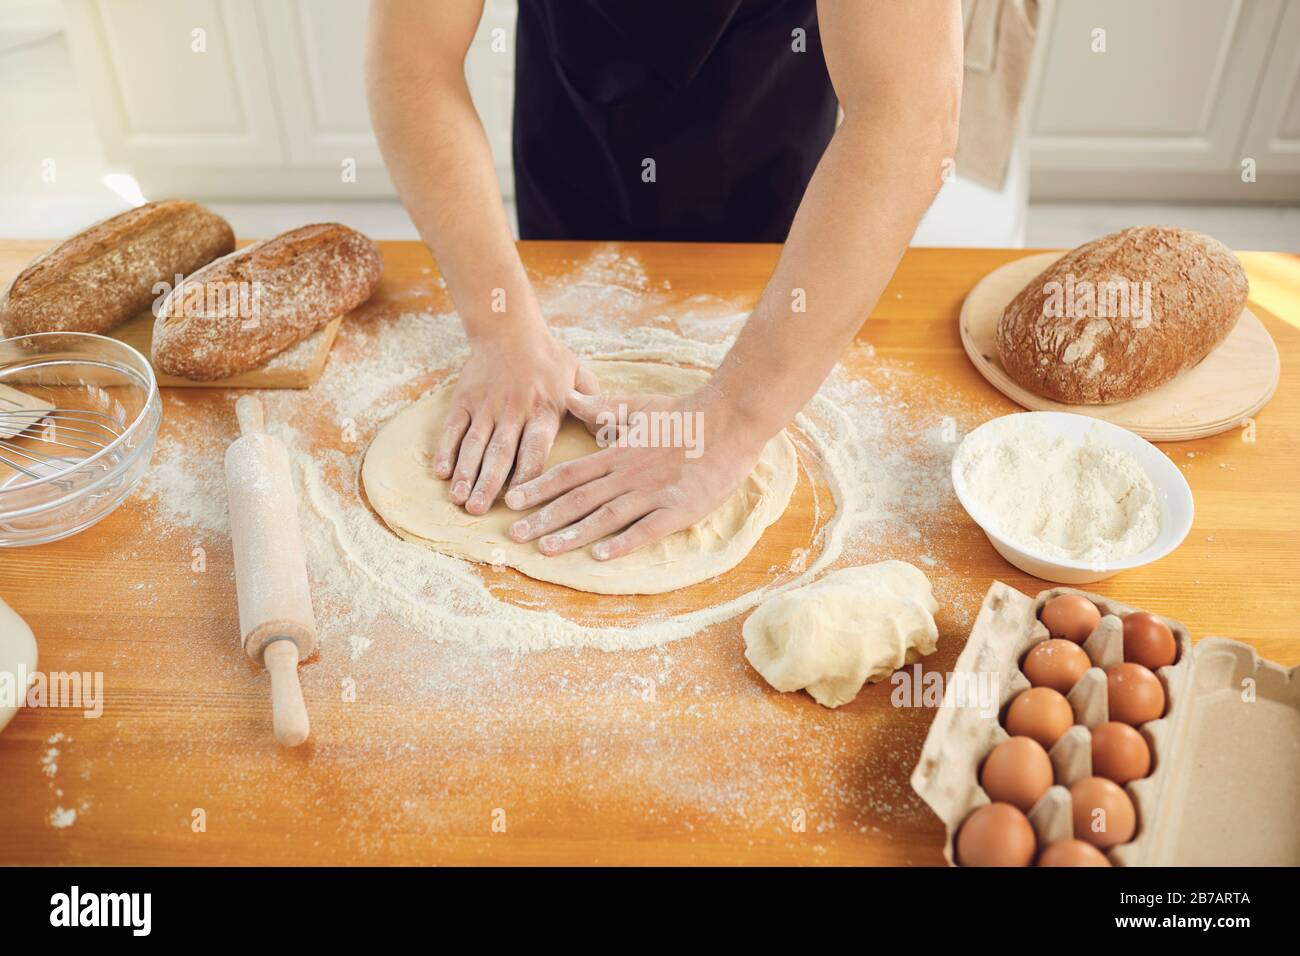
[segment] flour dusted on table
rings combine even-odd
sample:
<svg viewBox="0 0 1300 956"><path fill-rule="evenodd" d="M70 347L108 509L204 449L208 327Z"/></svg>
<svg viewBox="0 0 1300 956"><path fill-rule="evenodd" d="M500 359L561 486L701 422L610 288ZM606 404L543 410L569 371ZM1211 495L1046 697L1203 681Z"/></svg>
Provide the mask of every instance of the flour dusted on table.
<svg viewBox="0 0 1300 956"><path fill-rule="evenodd" d="M527 806L543 782L564 780L562 798L578 808L611 808L612 819L670 825L686 846L722 829L743 829L778 851L847 862L843 841L874 842L892 860L908 856L889 836L933 817L897 769L914 761L932 716L922 708L821 710L792 721L741 656L738 619L768 595L821 578L835 568L899 557L926 568L944 636L968 633L988 581L959 572L968 522L953 497L949 478L957 436L997 413L995 399L957 402L943 376L856 343L792 429L810 516L787 547L773 548L762 589L725 575L706 598L605 596L588 602L556 602L556 586L429 551L395 536L370 509L357 487L361 457L382 422L456 372L469 350L459 321L429 283L395 288L360 321L344 321L322 379L308 390L258 390L270 426L291 450L321 643L319 654L299 670L307 698L332 705L313 716L316 766L294 779L302 807L330 807L331 843L304 836L295 846L314 862L407 860L430 840L479 828L487 790L494 806ZM176 704L188 730L174 742L181 776L190 780L200 763L215 803L283 785L282 768L242 746L249 727L210 701L248 697L264 708L264 676L239 651L222 458L238 432L229 391L165 389L165 416L148 491L109 558L128 563L149 588L133 592L142 643L113 653L143 676L206 689ZM574 257L563 274L533 278L553 333L586 359L661 362L706 369L717 365L744 319L748 301L675 293L649 277L635 252ZM88 749L61 745L58 782L68 793L50 793L45 810L76 809L73 832L96 821L88 799L109 780ZM152 753L158 728L146 720L91 721L116 754ZM139 796L184 815L170 787L141 780ZM492 776L492 765L518 752L518 774ZM808 832L791 832L790 807L807 811ZM205 574L191 566L196 545L208 554ZM690 727L708 727L708 747ZM352 687L356 703L338 699Z"/></svg>
<svg viewBox="0 0 1300 956"><path fill-rule="evenodd" d="M556 606L544 586L513 581L508 599L476 567L404 541L387 529L362 499L358 478L362 455L381 423L460 368L469 349L457 316L395 305L387 312L344 326L321 380L309 390L260 391L272 431L285 441L293 463L307 556L324 648L338 641L347 657L370 660L394 629L474 648L525 651L571 646L627 651L684 638L744 613L772 594L809 583L837 565L911 554L911 550L933 548L935 526L954 520L948 474L954 446L939 425L951 413L942 389L926 387L924 376L874 360L869 347L854 345L790 429L799 453L799 469L812 494L810 539L771 569L764 587L726 590L711 605L666 607L611 598L591 612ZM703 296L673 302L664 283L649 282L636 256L605 252L575 263L567 276L538 282L539 299L554 334L587 361L628 360L710 369L720 362L747 316L734 302ZM166 421L148 492L158 533L225 531L223 454L233 435L224 403L182 427ZM961 409L962 418L979 419L979 410ZM659 315L666 320L643 325L645 315ZM953 588L956 579L946 578L936 588ZM918 404L940 404L926 413Z"/></svg>
<svg viewBox="0 0 1300 956"><path fill-rule="evenodd" d="M1049 436L1036 424L1017 421L1023 416L1013 415L976 436L961 448L958 467L977 508L996 530L1016 544L1051 557L1075 561L1108 562L1127 558L1149 547L1159 534L1160 510L1156 492L1144 470L1132 456L1103 444L1094 428L1087 433L1082 445L1066 438Z"/></svg>

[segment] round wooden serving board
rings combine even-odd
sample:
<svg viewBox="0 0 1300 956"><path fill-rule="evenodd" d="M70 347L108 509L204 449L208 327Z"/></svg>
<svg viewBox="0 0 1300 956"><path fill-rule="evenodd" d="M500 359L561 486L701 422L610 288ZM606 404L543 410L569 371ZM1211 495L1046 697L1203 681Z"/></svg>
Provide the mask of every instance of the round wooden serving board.
<svg viewBox="0 0 1300 956"><path fill-rule="evenodd" d="M967 355L981 375L1006 396L1028 409L1071 412L1110 421L1153 441L1179 441L1210 436L1232 429L1258 412L1272 397L1280 379L1280 361L1276 346L1261 322L1247 307L1228 336L1197 365L1158 388L1129 401L1106 405L1080 405L1060 403L1036 395L1011 379L998 360L995 337L997 324L1006 306L1028 282L1058 259L1063 253L1041 253L1016 260L991 271L967 295L960 312L960 337Z"/></svg>

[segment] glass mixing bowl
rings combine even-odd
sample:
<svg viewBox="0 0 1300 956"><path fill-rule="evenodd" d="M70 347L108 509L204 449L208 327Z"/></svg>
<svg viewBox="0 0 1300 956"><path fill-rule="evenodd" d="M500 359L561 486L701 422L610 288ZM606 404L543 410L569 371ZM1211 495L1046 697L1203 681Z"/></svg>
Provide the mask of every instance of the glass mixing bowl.
<svg viewBox="0 0 1300 956"><path fill-rule="evenodd" d="M51 542L79 532L109 515L131 492L149 465L162 415L160 395L151 365L135 348L114 339L87 333L51 332L0 339L0 547L17 547Z"/></svg>

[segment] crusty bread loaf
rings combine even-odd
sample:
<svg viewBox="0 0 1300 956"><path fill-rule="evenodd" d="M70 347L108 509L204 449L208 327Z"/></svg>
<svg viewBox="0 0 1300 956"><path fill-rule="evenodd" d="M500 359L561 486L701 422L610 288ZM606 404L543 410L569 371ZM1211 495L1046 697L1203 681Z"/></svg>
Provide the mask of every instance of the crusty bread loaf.
<svg viewBox="0 0 1300 956"><path fill-rule="evenodd" d="M311 334L333 318L354 309L370 297L382 274L382 261L376 245L363 234L339 224L318 224L301 227L227 255L189 276L158 308L152 342L152 364L161 372L200 381L214 381L261 366L278 353Z"/></svg>
<svg viewBox="0 0 1300 956"><path fill-rule="evenodd" d="M0 298L0 330L6 336L55 331L106 332L150 307L164 290L160 284L170 288L176 280L235 248L233 230L225 220L198 203L180 200L152 202L97 223L38 257L19 274Z"/></svg>
<svg viewBox="0 0 1300 956"><path fill-rule="evenodd" d="M1219 241L1191 230L1144 225L1109 235L1074 249L1032 280L1007 306L997 327L996 343L1000 362L1012 380L1034 393L1064 403L1108 404L1127 400L1158 387L1201 361L1232 329L1245 306L1249 289L1246 274L1234 254Z"/></svg>

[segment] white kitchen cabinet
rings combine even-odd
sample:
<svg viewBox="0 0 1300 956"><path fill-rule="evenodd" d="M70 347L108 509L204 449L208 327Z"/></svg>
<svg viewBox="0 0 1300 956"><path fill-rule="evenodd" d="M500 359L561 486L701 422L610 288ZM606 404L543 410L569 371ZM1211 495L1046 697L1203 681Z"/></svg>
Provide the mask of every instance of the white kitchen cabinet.
<svg viewBox="0 0 1300 956"><path fill-rule="evenodd" d="M137 176L147 194L227 198L340 200L394 195L370 127L364 88L365 0L64 0L68 40L110 161ZM1027 116L1032 196L1041 199L1300 200L1300 0L1044 0ZM486 0L485 14L465 64L471 92L480 112L506 199L512 197L511 149L516 0ZM1255 160L1257 182L1242 182L1241 163ZM194 51L195 30L203 30L205 52ZM1105 52L1094 52L1099 30L1104 30ZM355 181L343 174L354 163Z"/></svg>
<svg viewBox="0 0 1300 956"><path fill-rule="evenodd" d="M1300 174L1300 0L1290 0L1279 26L1274 49L1269 59L1250 126L1247 132L1243 155L1256 161L1260 177L1266 181L1269 176L1281 173Z"/></svg>
<svg viewBox="0 0 1300 956"><path fill-rule="evenodd" d="M1036 80L1029 115L1033 197L1040 198L1247 200L1300 199L1300 182L1284 137L1295 143L1295 75L1300 35L1295 23L1300 0L1058 0L1044 6ZM1257 151L1258 183L1242 182L1242 161ZM1284 138L1271 152L1255 146L1280 132ZM1289 102L1278 87L1284 82L1291 87Z"/></svg>
<svg viewBox="0 0 1300 956"><path fill-rule="evenodd" d="M364 84L365 1L361 0L64 0L69 41L82 83L90 95L106 156L136 177L147 195L179 194L211 198L342 199L394 196L370 123ZM510 150L515 0L489 0L466 64L471 90L488 134L504 191L512 193ZM195 30L201 31L203 52L194 50Z"/></svg>
<svg viewBox="0 0 1300 956"><path fill-rule="evenodd" d="M199 167L246 167L279 161L283 145L260 42L248 42L259 35L252 4L244 0L186 0L180 4L160 0L69 0L65 5L68 40L84 88L92 103L107 156L118 162Z"/></svg>
<svg viewBox="0 0 1300 956"><path fill-rule="evenodd" d="M371 168L383 164L370 124L363 77L367 6L354 0L274 0L257 4L256 11L268 57L283 130L287 161L293 165L323 166L338 170L346 158Z"/></svg>

